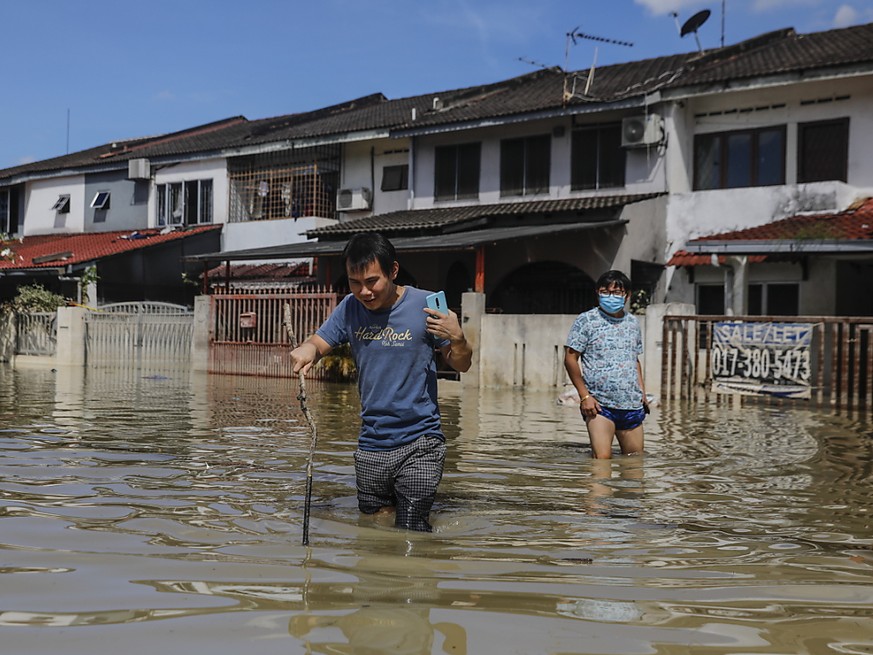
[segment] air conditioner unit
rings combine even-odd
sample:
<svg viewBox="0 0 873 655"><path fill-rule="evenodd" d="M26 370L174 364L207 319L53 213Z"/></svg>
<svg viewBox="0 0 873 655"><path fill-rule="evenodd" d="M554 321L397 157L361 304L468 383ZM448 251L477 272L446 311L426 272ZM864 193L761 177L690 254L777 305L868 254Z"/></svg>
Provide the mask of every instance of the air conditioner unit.
<svg viewBox="0 0 873 655"><path fill-rule="evenodd" d="M146 180L150 178L150 163L148 159L144 158L140 158L138 159L131 159L128 163L129 167L128 178L134 180Z"/></svg>
<svg viewBox="0 0 873 655"><path fill-rule="evenodd" d="M646 115L629 117L622 119L622 130L621 135L623 147L637 147L653 145L660 143L663 138L662 118L656 114L648 114Z"/></svg>
<svg viewBox="0 0 873 655"><path fill-rule="evenodd" d="M372 195L370 189L366 188L348 188L346 189L340 189L337 195L337 211L344 211L367 210L371 208L371 201Z"/></svg>

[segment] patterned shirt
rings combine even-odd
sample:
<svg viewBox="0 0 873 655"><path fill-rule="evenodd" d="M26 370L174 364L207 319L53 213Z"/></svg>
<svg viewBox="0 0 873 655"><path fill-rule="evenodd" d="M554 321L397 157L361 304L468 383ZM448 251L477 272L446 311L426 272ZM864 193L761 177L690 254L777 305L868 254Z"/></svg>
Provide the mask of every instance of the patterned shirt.
<svg viewBox="0 0 873 655"><path fill-rule="evenodd" d="M638 320L630 313L618 318L612 317L596 307L576 317L568 335L566 346L581 353L582 373L588 392L603 406L614 409L638 409L642 407L642 392L637 371L638 356L643 353L641 332Z"/></svg>

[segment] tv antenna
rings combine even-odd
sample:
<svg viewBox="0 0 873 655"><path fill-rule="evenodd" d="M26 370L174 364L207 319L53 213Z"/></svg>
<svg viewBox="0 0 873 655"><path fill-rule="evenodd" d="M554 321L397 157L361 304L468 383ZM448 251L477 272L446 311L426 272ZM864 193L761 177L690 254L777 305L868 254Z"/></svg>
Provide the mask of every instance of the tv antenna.
<svg viewBox="0 0 873 655"><path fill-rule="evenodd" d="M706 21L710 16L712 12L708 9L703 9L692 16L680 27L680 37L684 38L687 34L692 33L694 34L697 46L699 52L703 52L698 35L698 30Z"/></svg>
<svg viewBox="0 0 873 655"><path fill-rule="evenodd" d="M523 57L518 57L517 60L527 64L541 68L546 70L552 68L552 67L532 59L527 58Z"/></svg>
<svg viewBox="0 0 873 655"><path fill-rule="evenodd" d="M565 55L565 61L564 70L568 71L568 64L570 45L577 45L579 40L589 40L597 42L628 47L635 45L631 42L603 37L585 33L579 31L579 26L578 26L566 34ZM598 47L595 46L592 64L588 71L588 75L583 95L587 96L592 85L595 71L598 51ZM566 102L575 92L568 92L566 78L565 76L564 93L564 101Z"/></svg>

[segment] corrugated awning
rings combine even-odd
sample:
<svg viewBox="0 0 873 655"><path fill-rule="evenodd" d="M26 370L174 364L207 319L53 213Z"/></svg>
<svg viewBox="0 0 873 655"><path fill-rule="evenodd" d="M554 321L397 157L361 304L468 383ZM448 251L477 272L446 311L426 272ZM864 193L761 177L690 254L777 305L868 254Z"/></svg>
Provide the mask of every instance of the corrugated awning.
<svg viewBox="0 0 873 655"><path fill-rule="evenodd" d="M509 240L535 238L587 230L616 227L627 223L626 218L613 220L543 225L526 225L490 228L445 234L413 237L389 237L398 252L431 252L473 250L481 246ZM185 260L205 262L285 259L338 255L342 252L348 240L305 242L233 251L219 252L188 256Z"/></svg>

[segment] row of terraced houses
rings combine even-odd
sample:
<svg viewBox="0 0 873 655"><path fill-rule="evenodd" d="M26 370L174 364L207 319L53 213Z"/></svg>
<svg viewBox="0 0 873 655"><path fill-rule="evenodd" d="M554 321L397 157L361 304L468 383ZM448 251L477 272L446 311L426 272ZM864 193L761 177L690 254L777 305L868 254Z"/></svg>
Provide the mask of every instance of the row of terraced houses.
<svg viewBox="0 0 873 655"><path fill-rule="evenodd" d="M183 276L209 284L345 284L338 256L351 233L373 230L385 232L397 246L405 280L427 288L444 288L453 307L467 290L484 294L486 310L514 314L572 314L594 304L593 280L610 267L625 270L651 301L695 303L700 314L873 315L873 56L873 24L809 34L786 29L714 50L661 57L575 72L546 69L504 81L398 99L376 94L308 112L255 120L239 116L156 137L128 139L0 171L0 230L11 236L11 256L0 262L0 296L11 297L20 283L36 281L72 297L86 267L96 266L99 279L92 303L151 299L190 304L199 288L183 282Z"/></svg>

